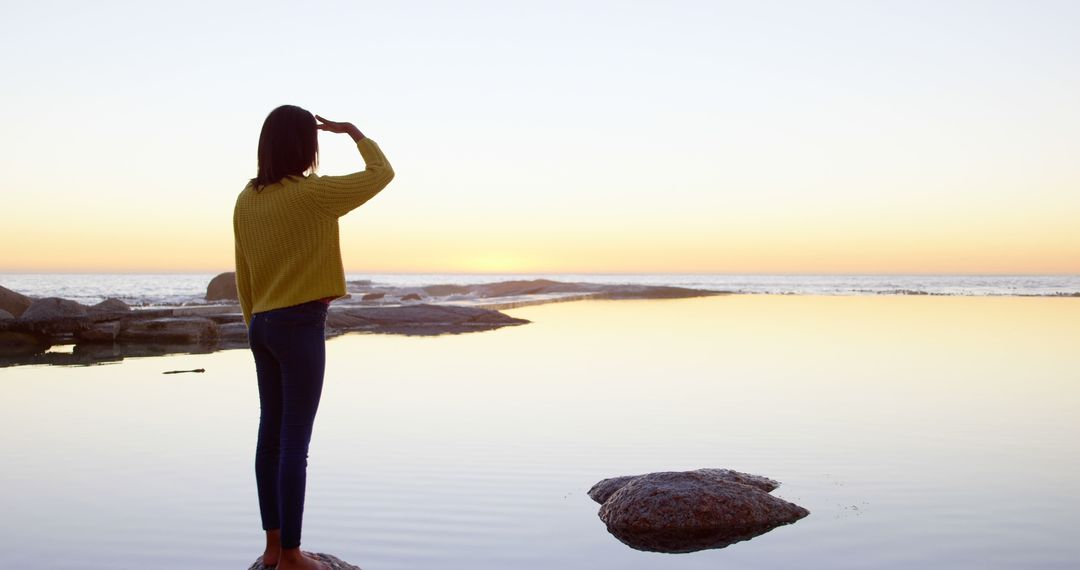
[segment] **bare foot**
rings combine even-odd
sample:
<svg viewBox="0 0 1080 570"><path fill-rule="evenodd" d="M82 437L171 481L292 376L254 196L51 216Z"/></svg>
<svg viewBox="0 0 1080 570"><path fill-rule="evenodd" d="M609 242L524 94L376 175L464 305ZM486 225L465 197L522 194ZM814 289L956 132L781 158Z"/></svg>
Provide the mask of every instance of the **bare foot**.
<svg viewBox="0 0 1080 570"><path fill-rule="evenodd" d="M266 530L266 545L262 559L263 566L269 568L277 565L280 557L280 529Z"/></svg>
<svg viewBox="0 0 1080 570"><path fill-rule="evenodd" d="M301 553L299 549L291 549L282 551L282 555L277 565L277 570L330 570L329 567L319 560L306 553Z"/></svg>

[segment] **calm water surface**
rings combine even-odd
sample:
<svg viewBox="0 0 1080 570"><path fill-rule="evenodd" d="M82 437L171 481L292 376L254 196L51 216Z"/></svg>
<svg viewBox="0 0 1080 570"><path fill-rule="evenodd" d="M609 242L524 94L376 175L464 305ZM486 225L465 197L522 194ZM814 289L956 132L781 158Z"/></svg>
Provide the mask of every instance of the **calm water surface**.
<svg viewBox="0 0 1080 570"><path fill-rule="evenodd" d="M682 300L570 302L505 311L534 323L482 333L422 338L353 334L328 341L328 374L311 450L304 548L336 554L368 569L925 568L1076 568L1080 562L1075 530L1080 524L1080 418L1080 299L1031 298L740 296ZM147 358L88 368L24 367L0 370L0 569L245 568L262 549L252 466L258 407L251 356L243 350L200 355ZM585 491L597 480L613 475L721 466L766 475L784 482L776 494L810 509L810 517L726 549L678 555L637 552L608 535ZM164 370L202 367L205 375L161 375Z"/></svg>

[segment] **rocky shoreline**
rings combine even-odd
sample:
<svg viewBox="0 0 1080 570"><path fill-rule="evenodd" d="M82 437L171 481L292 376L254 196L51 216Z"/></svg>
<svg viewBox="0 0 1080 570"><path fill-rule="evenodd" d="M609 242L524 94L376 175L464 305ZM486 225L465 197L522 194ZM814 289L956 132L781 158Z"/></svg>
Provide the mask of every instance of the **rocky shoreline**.
<svg viewBox="0 0 1080 570"><path fill-rule="evenodd" d="M134 310L126 306L119 308L120 301L111 300L114 310L100 310L57 298L38 299L30 308L31 318L9 318L0 320L0 367L24 364L92 364L121 360L127 357L161 355L179 353L206 353L226 349L247 347L247 329L238 305L217 305L187 308ZM326 338L350 332L362 332L416 335L451 334L486 330L529 322L490 309L417 304L397 307L331 307L327 319ZM49 351L53 346L73 345L71 352Z"/></svg>
<svg viewBox="0 0 1080 570"><path fill-rule="evenodd" d="M82 365L118 361L126 357L205 352L247 347L247 331L238 304L233 273L223 273L208 284L205 305L159 308L134 308L114 297L90 306L58 297L32 298L0 286L0 367L27 364L55 364ZM417 335L459 334L522 324L530 321L505 315L497 309L557 301L587 299L674 298L722 294L718 292L666 286L610 285L533 280L473 285L432 285L420 288L371 287L370 282L349 282L350 295L333 303L327 315L327 338L351 332ZM71 346L71 351L53 349Z"/></svg>

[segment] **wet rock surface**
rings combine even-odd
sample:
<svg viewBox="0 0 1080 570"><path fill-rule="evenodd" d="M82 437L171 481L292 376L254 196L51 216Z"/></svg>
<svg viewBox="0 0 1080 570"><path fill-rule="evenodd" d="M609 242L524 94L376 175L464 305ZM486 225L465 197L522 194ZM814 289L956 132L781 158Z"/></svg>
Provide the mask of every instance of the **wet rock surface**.
<svg viewBox="0 0 1080 570"><path fill-rule="evenodd" d="M303 551L306 555L319 560L328 566L332 570L361 570L360 568L331 555L323 553L314 553ZM266 566L262 563L260 555L255 561L247 570L274 570L277 566Z"/></svg>
<svg viewBox="0 0 1080 570"><path fill-rule="evenodd" d="M764 477L723 469L701 469L693 471L652 473L643 475L604 479L589 490L590 497L602 503L598 514L612 535L629 546L638 550L674 553L720 548L755 537L780 526L792 523L810 514L806 509L769 494L780 483Z"/></svg>

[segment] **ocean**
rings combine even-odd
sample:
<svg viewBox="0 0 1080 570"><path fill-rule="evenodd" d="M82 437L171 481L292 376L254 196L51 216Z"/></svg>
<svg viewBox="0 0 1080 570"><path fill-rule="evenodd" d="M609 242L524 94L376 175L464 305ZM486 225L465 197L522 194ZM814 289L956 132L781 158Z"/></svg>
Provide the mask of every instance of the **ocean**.
<svg viewBox="0 0 1080 570"><path fill-rule="evenodd" d="M746 294L821 295L937 295L960 296L1080 296L1080 275L750 275L704 274L528 274L388 273L379 274L349 273L347 281L370 281L370 287L420 287L437 284L474 284L537 279L605 284L669 285ZM203 304L207 285L216 273L0 273L0 285L32 297L63 297L91 305L112 296L136 307L167 306Z"/></svg>

